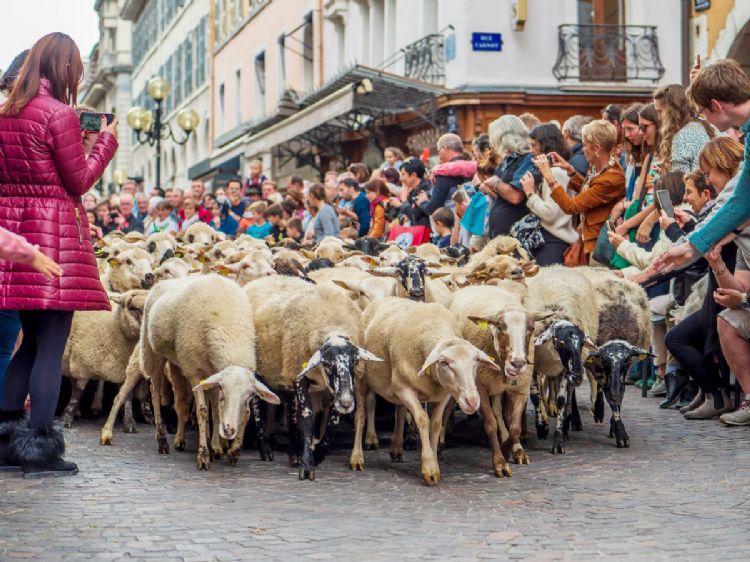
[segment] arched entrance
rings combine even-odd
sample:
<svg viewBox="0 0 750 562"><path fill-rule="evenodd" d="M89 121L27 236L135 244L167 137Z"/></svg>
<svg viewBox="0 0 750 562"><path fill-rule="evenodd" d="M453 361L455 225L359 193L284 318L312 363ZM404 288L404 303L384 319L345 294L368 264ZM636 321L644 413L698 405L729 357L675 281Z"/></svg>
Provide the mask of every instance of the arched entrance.
<svg viewBox="0 0 750 562"><path fill-rule="evenodd" d="M739 32L733 42L727 54L727 58L735 59L743 68L746 74L750 75L750 22L748 20Z"/></svg>

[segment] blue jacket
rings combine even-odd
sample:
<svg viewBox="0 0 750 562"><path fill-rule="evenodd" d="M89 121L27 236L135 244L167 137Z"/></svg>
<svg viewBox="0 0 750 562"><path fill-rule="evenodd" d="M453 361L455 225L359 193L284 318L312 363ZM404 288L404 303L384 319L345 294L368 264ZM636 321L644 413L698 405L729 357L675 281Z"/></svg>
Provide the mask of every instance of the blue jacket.
<svg viewBox="0 0 750 562"><path fill-rule="evenodd" d="M353 200L353 210L357 215L359 222L359 228L358 233L360 237L366 236L369 231L371 219L370 212L370 203L364 191L360 191L359 195Z"/></svg>

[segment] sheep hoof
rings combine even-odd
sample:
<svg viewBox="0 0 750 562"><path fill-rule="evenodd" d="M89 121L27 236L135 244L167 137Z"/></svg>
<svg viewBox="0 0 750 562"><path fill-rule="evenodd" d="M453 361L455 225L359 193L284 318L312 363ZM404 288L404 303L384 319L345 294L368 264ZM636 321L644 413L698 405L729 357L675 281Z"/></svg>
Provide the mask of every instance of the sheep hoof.
<svg viewBox="0 0 750 562"><path fill-rule="evenodd" d="M288 462L288 466L291 468L296 467L300 465L300 460L298 456L294 455L289 455Z"/></svg>
<svg viewBox="0 0 750 562"><path fill-rule="evenodd" d="M173 444L174 449L178 451L184 451L185 449L185 443L184 439L178 440L176 437Z"/></svg>
<svg viewBox="0 0 750 562"><path fill-rule="evenodd" d="M73 416L68 414L64 414L62 419L63 425L64 428L68 429L72 427L73 420Z"/></svg>
<svg viewBox="0 0 750 562"><path fill-rule="evenodd" d="M138 433L135 423L130 424L126 424L123 428L123 433L129 434L133 434Z"/></svg>
<svg viewBox="0 0 750 562"><path fill-rule="evenodd" d="M549 427L547 423L536 424L536 429L538 438L545 439L548 437L549 431Z"/></svg>
<svg viewBox="0 0 750 562"><path fill-rule="evenodd" d="M353 453L350 459L350 469L354 471L364 471L364 458L361 453L357 454Z"/></svg>
<svg viewBox="0 0 750 562"><path fill-rule="evenodd" d="M210 470L211 459L210 458L209 452L206 447L199 447L197 457L196 465L198 470Z"/></svg>
<svg viewBox="0 0 750 562"><path fill-rule="evenodd" d="M156 439L158 439L158 443L159 453L162 454L169 454L170 451L168 442L167 441L166 436L161 436Z"/></svg>
<svg viewBox="0 0 750 562"><path fill-rule="evenodd" d="M408 433L404 440L403 445L403 449L411 451L417 450L418 444L417 437L414 435L409 435Z"/></svg>
<svg viewBox="0 0 750 562"><path fill-rule="evenodd" d="M240 455L240 449L230 449L226 454L226 459L228 464L233 465L237 465Z"/></svg>
<svg viewBox="0 0 750 562"><path fill-rule="evenodd" d="M301 481L308 479L311 481L315 481L315 468L307 470L301 465L298 471L298 479Z"/></svg>
<svg viewBox="0 0 750 562"><path fill-rule="evenodd" d="M424 484L428 486L435 486L440 481L441 477L439 469L423 468L422 472L423 480Z"/></svg>
<svg viewBox="0 0 750 562"><path fill-rule="evenodd" d="M518 448L511 453L516 464L530 464L530 460L526 452L522 448Z"/></svg>
<svg viewBox="0 0 750 562"><path fill-rule="evenodd" d="M390 451L390 454L391 462L395 463L399 463L403 462L403 449L396 451L394 450Z"/></svg>
<svg viewBox="0 0 750 562"><path fill-rule="evenodd" d="M508 477L508 478L512 477L512 470L509 465L505 464L505 465L495 467L495 474L497 478L504 477Z"/></svg>
<svg viewBox="0 0 750 562"><path fill-rule="evenodd" d="M273 449L268 441L259 441L258 445L258 449L261 461L274 461L274 456Z"/></svg>
<svg viewBox="0 0 750 562"><path fill-rule="evenodd" d="M625 430L624 425L621 421L617 421L615 425L615 432L617 447L620 448L629 448L630 444L629 437Z"/></svg>
<svg viewBox="0 0 750 562"><path fill-rule="evenodd" d="M110 434L105 434L103 431L100 437L100 445L103 446L107 445L111 446L112 444L112 435Z"/></svg>
<svg viewBox="0 0 750 562"><path fill-rule="evenodd" d="M556 430L555 432L553 444L552 449L552 454L565 454L564 438L561 430Z"/></svg>
<svg viewBox="0 0 750 562"><path fill-rule="evenodd" d="M379 450L379 440L377 435L368 435L370 436L365 436L364 449L369 451L372 450Z"/></svg>

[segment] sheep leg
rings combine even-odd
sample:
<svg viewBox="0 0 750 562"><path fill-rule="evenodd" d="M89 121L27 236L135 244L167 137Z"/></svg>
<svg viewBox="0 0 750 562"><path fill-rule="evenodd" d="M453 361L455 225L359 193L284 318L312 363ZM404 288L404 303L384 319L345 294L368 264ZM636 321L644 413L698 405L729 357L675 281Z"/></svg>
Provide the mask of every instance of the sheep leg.
<svg viewBox="0 0 750 562"><path fill-rule="evenodd" d="M508 392L504 394L504 407L503 411L507 419L506 420L508 427L508 438L503 442L502 447L503 452L506 457L510 455L514 460L516 464L530 464L529 458L521 444L520 438L523 420L525 416L526 395Z"/></svg>
<svg viewBox="0 0 750 562"><path fill-rule="evenodd" d="M605 396L612 412L610 437L615 436L617 448L629 448L630 444L629 437L626 431L623 423L621 419L621 403L622 397L613 396L611 392L605 391ZM623 383L622 387L623 393L625 387Z"/></svg>
<svg viewBox="0 0 750 562"><path fill-rule="evenodd" d="M451 397L448 403L444 410L442 418L442 425L440 435L440 437L437 448L437 456L438 460L442 460L442 453L445 448L446 435L448 432L448 427L453 423L454 417L454 409L455 401Z"/></svg>
<svg viewBox="0 0 750 562"><path fill-rule="evenodd" d="M405 419L406 427L406 433L403 446L405 450L416 450L418 445L417 440L417 434L415 426L414 419L410 412L407 410Z"/></svg>
<svg viewBox="0 0 750 562"><path fill-rule="evenodd" d="M594 403L598 394L598 385L597 381L595 377L591 371L586 370L587 377L589 381L590 385L590 399L591 403Z"/></svg>
<svg viewBox="0 0 750 562"><path fill-rule="evenodd" d="M140 402L141 414L147 424L153 424L154 420L153 407L151 401L149 382L144 379L138 387L137 386L136 395Z"/></svg>
<svg viewBox="0 0 750 562"><path fill-rule="evenodd" d="M220 459L224 453L225 449L219 430L221 422L220 418L217 392L212 389L208 391L208 393L212 423L210 450L212 460Z"/></svg>
<svg viewBox="0 0 750 562"><path fill-rule="evenodd" d="M309 387L309 379L305 378L295 384L295 391L297 399L297 416L298 424L301 430L303 439L303 450L302 457L298 473L299 480L308 479L312 481L315 480L315 468L313 450L313 436L314 432L315 416L310 396Z"/></svg>
<svg viewBox="0 0 750 562"><path fill-rule="evenodd" d="M389 451L391 462L403 462L404 446L404 427L406 419L406 408L402 405L396 405L394 417L394 429L391 437Z"/></svg>
<svg viewBox="0 0 750 562"><path fill-rule="evenodd" d="M263 422L263 414L261 406L261 399L256 396L251 399L251 407L256 429L257 446L261 460L264 461L273 461L273 451L269 442L266 423Z"/></svg>
<svg viewBox="0 0 750 562"><path fill-rule="evenodd" d="M512 471L505 458L502 452L498 436L498 420L493 409L488 393L488 389L482 385L478 385L478 389L480 400L480 413L483 420L483 424L485 432L489 440L492 453L492 462L496 477L500 477L504 476L508 477L512 477Z"/></svg>
<svg viewBox="0 0 750 562"><path fill-rule="evenodd" d="M559 395L561 384L561 377L555 377L548 380L547 407L548 414L554 417L558 415L557 397Z"/></svg>
<svg viewBox="0 0 750 562"><path fill-rule="evenodd" d="M525 401L523 411L521 415L521 428L520 441L521 445L527 445L529 442L529 435L527 418L526 413L526 409L528 402L528 396Z"/></svg>
<svg viewBox="0 0 750 562"><path fill-rule="evenodd" d="M557 453L561 454L565 454L564 435L565 412L567 399L567 390L568 382L567 377L563 376L564 377L559 377L560 385L556 400L557 414L557 425L554 434L552 449L553 454Z"/></svg>
<svg viewBox="0 0 750 562"><path fill-rule="evenodd" d="M123 407L123 433L137 433L137 429L133 415L132 396L131 394L127 394Z"/></svg>
<svg viewBox="0 0 750 562"><path fill-rule="evenodd" d="M249 406L243 410L243 414L240 419L237 436L233 439L226 453L226 458L229 464L237 464L240 456L243 444L245 429L251 415Z"/></svg>
<svg viewBox="0 0 750 562"><path fill-rule="evenodd" d="M594 406L594 419L595 423L603 423L604 417L604 392L602 386L597 384L596 395Z"/></svg>
<svg viewBox="0 0 750 562"><path fill-rule="evenodd" d="M503 442L507 440L509 435L506 423L505 424L503 405L502 394L490 397L490 401L493 414L496 420L499 436L499 441ZM506 454L506 459L509 457Z"/></svg>
<svg viewBox="0 0 750 562"><path fill-rule="evenodd" d="M572 393L570 407L570 414L569 418L570 422L570 426L573 431L582 431L582 421L580 416L580 412L577 405L576 393L575 388L572 388Z"/></svg>
<svg viewBox="0 0 750 562"><path fill-rule="evenodd" d="M421 443L421 472L425 485L435 485L440 479L440 472L436 457L431 447L430 436L430 420L418 398L415 391L410 388L402 388L397 391L396 394L412 415L418 430Z"/></svg>
<svg viewBox="0 0 750 562"><path fill-rule="evenodd" d="M367 425L365 437L364 448L366 450L377 450L379 447L379 441L376 430L375 413L376 415L376 394L372 391L368 391L365 398L366 410L366 417Z"/></svg>
<svg viewBox="0 0 750 562"><path fill-rule="evenodd" d="M530 397L535 410L535 424L538 438L546 438L549 432L549 428L543 402L544 402L540 389L540 380L541 376L535 372L531 378L530 389Z"/></svg>
<svg viewBox="0 0 750 562"><path fill-rule="evenodd" d="M374 429L374 414L375 396L373 392L369 391L367 384L362 376L355 381L355 434L353 447L350 456L349 463L351 470L364 470L364 456L362 447L363 431L367 422L367 430ZM372 417L373 425L370 427L370 415L372 411ZM377 449L377 434L375 434L375 444Z"/></svg>
<svg viewBox="0 0 750 562"><path fill-rule="evenodd" d="M164 369L167 362L163 359L152 355L148 352L143 351L142 360L143 371L150 379L151 396L158 447L161 454L169 454L169 446L167 440L161 412L161 394L164 378Z"/></svg>
<svg viewBox="0 0 750 562"><path fill-rule="evenodd" d="M81 396L88 382L88 379L71 379L73 383L70 400L64 411L62 418L63 418L63 425L66 429L71 427L74 419L74 415L78 405Z"/></svg>
<svg viewBox="0 0 750 562"><path fill-rule="evenodd" d="M191 386L195 389L194 393L198 422L199 435L196 465L198 470L209 470L211 461L208 444L208 417L209 413L204 390L199 386L200 378L196 376L195 381L191 380ZM218 425L215 430L218 431Z"/></svg>
<svg viewBox="0 0 750 562"><path fill-rule="evenodd" d="M139 369L126 369L126 377L115 398L108 417L100 433L100 445L111 445L113 436L113 428L118 414L125 401L130 399L133 390L141 379L141 374ZM131 403L131 417L132 415L132 401Z"/></svg>
<svg viewBox="0 0 750 562"><path fill-rule="evenodd" d="M289 459L288 463L290 467L300 466L300 439L298 421L298 410L296 392L287 401L285 405L286 409L288 431L289 437L288 453Z"/></svg>
<svg viewBox="0 0 750 562"><path fill-rule="evenodd" d="M451 404L452 398L448 395L434 406L430 415L430 444L432 449L435 453L437 462L438 449L443 426L443 418L446 412L448 404Z"/></svg>
<svg viewBox="0 0 750 562"><path fill-rule="evenodd" d="M314 457L316 466L322 463L328 453L334 432L340 421L340 413L333 407L327 406L327 415L323 415L327 425L323 428L323 434L320 440L314 450Z"/></svg>
<svg viewBox="0 0 750 562"><path fill-rule="evenodd" d="M179 370L175 370L172 382L174 399L174 406L177 416L177 426L173 443L175 450L185 451L185 427L190 415L190 402L192 393L187 380Z"/></svg>
<svg viewBox="0 0 750 562"><path fill-rule="evenodd" d="M93 415L98 418L101 414L103 409L103 401L104 381L99 379L97 386L91 405L90 410Z"/></svg>

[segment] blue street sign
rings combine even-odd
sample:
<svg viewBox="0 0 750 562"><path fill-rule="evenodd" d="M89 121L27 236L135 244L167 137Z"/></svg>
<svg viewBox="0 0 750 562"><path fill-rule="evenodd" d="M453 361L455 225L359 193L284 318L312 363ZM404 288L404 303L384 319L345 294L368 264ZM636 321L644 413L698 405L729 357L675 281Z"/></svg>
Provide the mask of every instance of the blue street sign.
<svg viewBox="0 0 750 562"><path fill-rule="evenodd" d="M493 51L500 52L502 49L502 35L499 33L472 33L472 46L474 51Z"/></svg>

